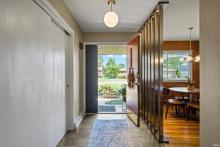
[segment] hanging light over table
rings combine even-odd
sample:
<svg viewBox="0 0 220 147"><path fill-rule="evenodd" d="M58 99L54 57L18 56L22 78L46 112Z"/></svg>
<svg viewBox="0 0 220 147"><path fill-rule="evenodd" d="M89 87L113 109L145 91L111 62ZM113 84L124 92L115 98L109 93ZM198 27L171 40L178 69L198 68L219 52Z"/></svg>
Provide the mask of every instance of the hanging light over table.
<svg viewBox="0 0 220 147"><path fill-rule="evenodd" d="M198 55L194 57L191 55L189 55L184 59L188 62L200 62L200 55ZM190 36L190 51L192 54L192 33L193 27L189 27L188 30L189 28Z"/></svg>
<svg viewBox="0 0 220 147"><path fill-rule="evenodd" d="M109 0L108 2L109 6L110 4L111 10L106 13L104 17L104 22L106 26L112 28L116 26L117 26L119 20L118 17L117 13L112 11L113 4L114 6L116 4L116 0Z"/></svg>

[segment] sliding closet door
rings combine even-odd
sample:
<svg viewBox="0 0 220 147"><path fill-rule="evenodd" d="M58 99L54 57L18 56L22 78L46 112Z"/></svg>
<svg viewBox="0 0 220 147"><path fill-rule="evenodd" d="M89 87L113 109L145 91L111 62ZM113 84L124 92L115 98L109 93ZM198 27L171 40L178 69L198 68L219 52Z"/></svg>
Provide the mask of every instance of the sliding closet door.
<svg viewBox="0 0 220 147"><path fill-rule="evenodd" d="M0 76L0 114L1 118L0 123L0 142L2 147L16 146L21 147L34 146L34 145L42 147L56 146L66 132L66 102L65 93L66 89L65 82L65 62L66 34L52 22L50 17L37 5L33 1L27 0L0 0L0 18L1 22L0 29L0 65L1 69Z"/></svg>

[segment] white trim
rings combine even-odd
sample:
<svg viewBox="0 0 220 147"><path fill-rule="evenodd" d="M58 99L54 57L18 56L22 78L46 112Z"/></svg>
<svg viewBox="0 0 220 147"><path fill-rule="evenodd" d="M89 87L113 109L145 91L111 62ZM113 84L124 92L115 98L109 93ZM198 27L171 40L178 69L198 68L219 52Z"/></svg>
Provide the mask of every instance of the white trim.
<svg viewBox="0 0 220 147"><path fill-rule="evenodd" d="M85 115L85 112L82 112L79 116L74 123L75 130L77 128L78 128L82 121Z"/></svg>
<svg viewBox="0 0 220 147"><path fill-rule="evenodd" d="M74 31L64 19L56 10L48 1L49 0L32 0L36 3L51 17L57 21L69 34L73 34L74 32Z"/></svg>

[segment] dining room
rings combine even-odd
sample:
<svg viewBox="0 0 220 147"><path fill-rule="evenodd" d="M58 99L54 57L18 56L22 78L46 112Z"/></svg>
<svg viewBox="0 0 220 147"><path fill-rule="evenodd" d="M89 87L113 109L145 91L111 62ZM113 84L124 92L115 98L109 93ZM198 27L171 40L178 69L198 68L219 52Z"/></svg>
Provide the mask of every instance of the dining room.
<svg viewBox="0 0 220 147"><path fill-rule="evenodd" d="M199 101L200 103L199 76L199 62L193 62L195 61L189 62L182 59L186 59L188 55L183 51L187 46L189 42L177 41L169 42L171 41L164 41L164 49L163 53L165 57L164 56L163 74L164 72L163 80L164 78L163 85L164 86L163 93L164 107L163 111L164 117L163 116L164 131L164 135L170 143L166 145L170 147L185 144L188 147L199 147L199 134L200 134L199 130L200 124L199 120L200 116L199 112L200 108ZM199 41L194 41L192 44L193 55L199 52ZM173 72L172 67L179 67L179 71ZM175 51L174 51L169 48L175 48ZM182 61L180 64L178 60Z"/></svg>
<svg viewBox="0 0 220 147"><path fill-rule="evenodd" d="M200 71L199 34L199 0L191 1L183 1L177 0L175 1L170 1L170 3L167 7L164 12L164 29L163 56L163 116L163 120L164 136L169 143L165 146L171 147L175 146L176 147L180 146L193 147L197 147L201 145L199 143L200 137Z"/></svg>

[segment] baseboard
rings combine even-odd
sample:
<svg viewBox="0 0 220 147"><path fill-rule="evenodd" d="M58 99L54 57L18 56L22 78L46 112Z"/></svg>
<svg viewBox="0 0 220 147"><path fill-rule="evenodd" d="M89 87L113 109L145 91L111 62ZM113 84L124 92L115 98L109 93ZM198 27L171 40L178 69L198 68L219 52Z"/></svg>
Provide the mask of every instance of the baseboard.
<svg viewBox="0 0 220 147"><path fill-rule="evenodd" d="M75 130L77 128L78 128L83 119L85 115L85 112L82 112L74 123Z"/></svg>

